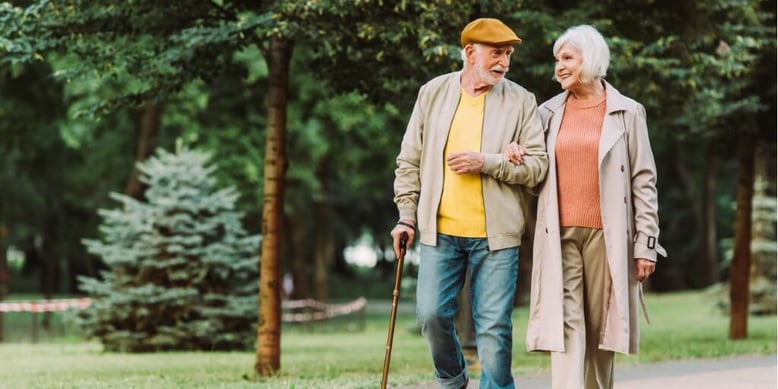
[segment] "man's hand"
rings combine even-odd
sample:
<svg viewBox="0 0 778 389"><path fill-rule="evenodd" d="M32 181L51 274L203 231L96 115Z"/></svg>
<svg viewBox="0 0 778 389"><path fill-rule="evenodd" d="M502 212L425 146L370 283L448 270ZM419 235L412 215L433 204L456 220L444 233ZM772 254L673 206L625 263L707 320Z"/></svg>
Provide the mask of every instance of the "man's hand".
<svg viewBox="0 0 778 389"><path fill-rule="evenodd" d="M513 142L507 145L506 145L502 152L504 158L508 161L514 164L518 165L522 164L523 160L523 156L526 155L526 150L522 146L515 142Z"/></svg>
<svg viewBox="0 0 778 389"><path fill-rule="evenodd" d="M457 174L480 174L484 165L484 158L483 154L476 152L454 152L447 155L446 162L449 168Z"/></svg>
<svg viewBox="0 0 778 389"><path fill-rule="evenodd" d="M397 224L390 233L393 239L393 247L396 257L399 258L400 254L400 238L403 232L406 232L408 236L408 240L406 244L406 250L412 247L415 236L415 228L410 227L406 225L415 226L415 222L408 220L402 220L401 222L405 224Z"/></svg>
<svg viewBox="0 0 778 389"><path fill-rule="evenodd" d="M638 282L642 282L646 280L655 270L655 262L650 260L641 258L635 259L636 263L636 274Z"/></svg>

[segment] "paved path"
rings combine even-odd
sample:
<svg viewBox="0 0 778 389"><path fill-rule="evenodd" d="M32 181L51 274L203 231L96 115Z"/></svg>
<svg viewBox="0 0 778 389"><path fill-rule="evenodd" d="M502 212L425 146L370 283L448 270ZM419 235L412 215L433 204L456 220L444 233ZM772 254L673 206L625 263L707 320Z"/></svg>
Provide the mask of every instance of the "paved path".
<svg viewBox="0 0 778 389"><path fill-rule="evenodd" d="M776 354L766 356L746 356L715 359L675 361L631 366L617 365L615 369L615 389L778 389L778 360ZM541 376L515 376L517 389L548 389L550 385L550 378L548 374ZM434 382L420 385L400 387L396 389L433 389L440 388ZM478 389L478 382L471 381L467 389Z"/></svg>

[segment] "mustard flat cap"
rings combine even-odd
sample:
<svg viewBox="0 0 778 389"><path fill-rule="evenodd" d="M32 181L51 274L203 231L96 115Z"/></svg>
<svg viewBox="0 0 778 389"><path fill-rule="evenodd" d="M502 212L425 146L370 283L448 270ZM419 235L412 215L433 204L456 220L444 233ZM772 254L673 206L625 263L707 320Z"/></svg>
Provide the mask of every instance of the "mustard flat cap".
<svg viewBox="0 0 778 389"><path fill-rule="evenodd" d="M493 45L506 44L521 44L522 41L509 27L499 20L494 18L479 18L468 23L462 31L461 36L461 44L463 48L467 45L473 43L481 43Z"/></svg>

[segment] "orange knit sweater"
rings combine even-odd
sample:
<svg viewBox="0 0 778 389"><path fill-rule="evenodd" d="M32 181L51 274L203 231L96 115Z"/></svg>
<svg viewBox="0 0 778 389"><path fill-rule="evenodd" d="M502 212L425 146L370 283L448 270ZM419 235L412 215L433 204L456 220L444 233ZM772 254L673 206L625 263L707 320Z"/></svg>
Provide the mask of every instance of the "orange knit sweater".
<svg viewBox="0 0 778 389"><path fill-rule="evenodd" d="M601 100L590 102L580 102L568 97L555 147L557 170L558 198L561 227L579 227L602 228L599 186L599 168L598 153L599 143L606 107L604 94Z"/></svg>

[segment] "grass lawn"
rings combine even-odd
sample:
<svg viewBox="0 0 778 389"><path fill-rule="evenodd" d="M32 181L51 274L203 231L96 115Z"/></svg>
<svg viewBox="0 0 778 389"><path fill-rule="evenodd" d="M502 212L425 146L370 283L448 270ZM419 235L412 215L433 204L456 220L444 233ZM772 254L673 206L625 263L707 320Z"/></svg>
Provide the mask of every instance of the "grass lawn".
<svg viewBox="0 0 778 389"><path fill-rule="evenodd" d="M381 378L389 314L368 315L366 330L337 332L309 331L297 328L285 328L282 338L282 370L276 377L260 378L253 374L254 352L214 353L177 352L173 353L135 354L103 353L99 344L83 342L63 342L32 344L20 343L0 344L0 388L295 388L378 388ZM743 354L776 354L776 316L750 317L749 322L749 338L741 341L727 341L729 319L716 310L708 297L699 291L646 296L653 324L642 326L641 354L634 356L617 356L616 376L620 365L693 358L712 358ZM415 320L412 314L399 314L397 322L389 377L391 385L433 382L432 372L425 341L413 331ZM548 368L548 357L541 353L525 353L524 333L527 317L526 308L515 310L514 374L525 375L546 372Z"/></svg>

